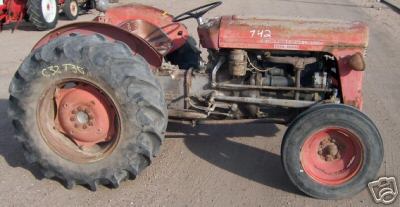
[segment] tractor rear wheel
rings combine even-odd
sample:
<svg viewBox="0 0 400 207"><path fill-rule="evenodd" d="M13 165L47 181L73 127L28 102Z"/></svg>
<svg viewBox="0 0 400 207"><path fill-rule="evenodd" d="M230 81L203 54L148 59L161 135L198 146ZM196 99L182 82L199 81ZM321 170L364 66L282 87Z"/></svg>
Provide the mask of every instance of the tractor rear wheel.
<svg viewBox="0 0 400 207"><path fill-rule="evenodd" d="M383 145L381 137L377 128L368 117L356 109L350 106L335 104L327 104L314 107L300 114L290 125L284 136L281 152L283 165L286 172L293 184L306 194L321 199L339 199L352 196L367 187L368 182L375 178L378 172L383 159Z"/></svg>
<svg viewBox="0 0 400 207"><path fill-rule="evenodd" d="M27 5L27 13L29 17L29 21L33 24L34 24L37 29L42 31L43 30L53 29L57 25L58 19L58 1L56 0L28 0Z"/></svg>
<svg viewBox="0 0 400 207"><path fill-rule="evenodd" d="M117 188L121 181L127 178L135 178L139 172L149 165L152 158L156 155L162 143L167 124L167 114L163 91L159 83L151 71L147 62L139 54L135 54L122 42L110 42L100 35L84 36L73 34L67 37L61 37L34 51L26 58L16 73L10 85L10 104L9 112L15 131L17 140L22 144L26 159L31 162L38 163L47 178L56 177L64 181L67 188L72 188L76 184L88 185L91 190L96 190L98 184L110 185Z"/></svg>
<svg viewBox="0 0 400 207"><path fill-rule="evenodd" d="M63 11L65 15L68 20L74 20L78 18L79 12L79 5L77 1L78 0L65 0L63 7Z"/></svg>

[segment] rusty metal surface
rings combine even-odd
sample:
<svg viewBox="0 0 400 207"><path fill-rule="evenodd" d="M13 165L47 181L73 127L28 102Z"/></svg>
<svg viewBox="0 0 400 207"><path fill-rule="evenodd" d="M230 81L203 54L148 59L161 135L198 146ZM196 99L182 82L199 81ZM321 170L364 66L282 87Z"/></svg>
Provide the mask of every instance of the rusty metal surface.
<svg viewBox="0 0 400 207"><path fill-rule="evenodd" d="M185 71L183 70L174 70L169 73L165 74L160 74L156 76L162 87L165 94L165 100L168 108L171 109L175 108L177 109L181 109L185 108L185 95L184 97L185 91ZM165 70L159 70L163 72Z"/></svg>
<svg viewBox="0 0 400 207"><path fill-rule="evenodd" d="M143 20L138 19L136 20L128 20L120 24L119 27L130 32L135 34L139 36L146 41L156 49L161 55L165 56L172 48L172 42L169 38L167 34L163 32L160 28L148 22Z"/></svg>
<svg viewBox="0 0 400 207"><path fill-rule="evenodd" d="M360 71L366 70L365 69L366 65L363 57L361 53L357 52L349 58L349 67L350 67L355 70Z"/></svg>
<svg viewBox="0 0 400 207"><path fill-rule="evenodd" d="M347 49L345 50L337 49L332 52L338 57L338 67L340 78L340 83L343 102L345 104L350 105L362 110L363 106L363 100L362 91L363 85L364 71L359 71L355 70L349 66L349 61L352 56L357 53L361 53L364 51L361 49L356 48L352 49Z"/></svg>
<svg viewBox="0 0 400 207"><path fill-rule="evenodd" d="M290 118L285 119L283 118L264 118L260 119L241 119L237 120L233 119L215 120L196 120L195 122L191 121L183 120L170 119L169 122L172 123L176 123L194 125L198 124L211 125L223 125L242 124L262 124L269 123L284 124L288 124L290 119Z"/></svg>
<svg viewBox="0 0 400 207"><path fill-rule="evenodd" d="M187 110L179 110L171 109L169 110L168 111L168 116L172 118L188 119L190 120L205 119L207 118L207 114L201 113L195 111Z"/></svg>
<svg viewBox="0 0 400 207"><path fill-rule="evenodd" d="M368 34L367 27L361 23L353 23L331 22L296 20L263 19L245 18L233 16L225 16L220 19L214 18L204 25L198 28L200 40L203 46L215 49L219 47L237 48L278 49L293 50L322 51L332 53L339 62L339 69L343 93L343 102L362 109L361 80L360 75L355 78L349 68L349 64L343 62L342 52L351 50L363 53L367 44ZM119 27L142 38L141 48L136 48L137 42L128 44L132 50L141 54L155 68L161 65L161 57L150 53L148 49L142 49L144 44L151 45L160 55L165 55L182 45L186 40L188 34L183 25L178 23L172 23L172 16L165 12L156 8L137 4L131 4L110 9L103 20L110 24L119 25ZM307 61L294 60L289 62L297 68L305 65ZM95 29L96 32L108 35L120 31L106 31L99 29ZM132 41L127 38L123 39L115 36L112 38L128 42ZM357 90L352 89L352 83L347 80L355 82ZM79 32L83 27L71 29ZM56 32L66 33L62 28ZM297 99L299 90L293 90L297 92ZM55 36L60 34L53 32Z"/></svg>
<svg viewBox="0 0 400 207"><path fill-rule="evenodd" d="M203 48L212 49L219 49L219 38L220 26L220 22L221 18L217 16L217 18L210 19L206 24L201 25L197 28L198 34L200 41L200 43Z"/></svg>
<svg viewBox="0 0 400 207"><path fill-rule="evenodd" d="M5 205L24 206L47 206L70 205L79 206L86 205L101 206L105 204L112 206L127 206L131 205L144 206L179 206L183 203L193 206L229 206L236 205L259 206L322 206L326 207L347 206L376 206L367 189L353 198L336 201L331 201L314 199L299 193L285 176L280 164L280 146L285 127L273 124L230 124L214 126L199 126L194 128L170 123L161 156L135 181L126 182L118 189L109 190L102 187L94 194L80 187L68 191L57 182L50 180L37 180L29 170L31 166L20 155L21 148L15 139L9 139L14 133L7 118L1 119L2 134L1 155L1 200ZM400 156L398 136L400 128L400 117L393 113L400 105L400 95L398 91L400 70L393 69L400 64L400 54L397 46L399 42L398 36L399 24L392 24L397 20L386 15L395 13L385 7L380 10L376 8L355 6L353 0L335 1L306 0L298 1L256 0L250 1L228 0L216 13L250 13L259 16L267 14L277 16L304 16L367 20L371 28L371 46L368 52L366 74L364 83L365 97L365 111L381 130L385 146L385 162L380 175L400 176L400 165L397 161ZM21 30L13 34L4 31L1 35L3 50L0 60L2 66L2 90L1 115L6 118L8 92L7 88L12 74L29 51L26 45L32 45L44 34L41 32ZM190 1L179 0L174 3L167 1L151 0L145 2L163 8L171 8L170 12L178 13L208 0ZM192 32L196 29L195 21L188 21ZM356 0L363 5L372 2L377 5L376 1ZM81 20L90 19L93 14L81 16ZM348 4L351 6L342 6L337 4ZM385 21L389 17L393 21ZM59 23L66 24L67 20Z"/></svg>
<svg viewBox="0 0 400 207"><path fill-rule="evenodd" d="M221 56L221 58L220 56L216 65L215 65L212 71L211 80L212 86L216 86L217 84L217 74L221 67L225 61L225 56Z"/></svg>
<svg viewBox="0 0 400 207"><path fill-rule="evenodd" d="M57 80L55 84L48 83L37 105L37 109L36 113L37 117L37 125L44 143L57 154L67 160L77 163L91 163L102 159L110 155L115 148L120 138L120 127L119 123L121 123L118 106L114 104L115 102L109 94L109 91L103 90L92 84L89 80L84 77L80 77L76 75L73 75L67 78ZM108 104L112 104L112 108L115 110L114 129L112 133L114 135L108 142L104 142L99 145L79 145L69 136L61 131L57 130L57 122L59 118L57 114L59 111L55 102L57 92L64 84L71 83L71 81L83 83L87 84L95 88L101 92L103 97L106 99ZM87 141L92 137L81 137ZM79 102L81 100L74 100L75 102ZM98 119L97 121L102 121Z"/></svg>
<svg viewBox="0 0 400 207"><path fill-rule="evenodd" d="M185 43L189 36L188 32L186 28L182 23L172 22L172 16L167 12L154 7L149 6L136 3L132 3L121 6L119 6L108 9L104 17L108 23L116 26L120 25L129 20L142 20L154 25L162 30L169 38L172 43L172 47L170 51L171 52L182 46Z"/></svg>
<svg viewBox="0 0 400 207"><path fill-rule="evenodd" d="M114 124L115 113L111 106L107 98L106 99L102 93L95 88L88 85L79 85L75 87L66 89L62 88L56 90L55 98L57 107L57 112L55 120L55 125L57 130L66 135L79 146L91 147L100 142L110 141L115 135L116 130Z"/></svg>
<svg viewBox="0 0 400 207"><path fill-rule="evenodd" d="M314 57L309 57L305 58L301 57L294 57L288 56L284 57L276 56L269 56L264 58L270 62L276 63L280 63L289 64L293 65L296 70L300 70L304 69L306 65L311 64L316 62L318 60Z"/></svg>
<svg viewBox="0 0 400 207"><path fill-rule="evenodd" d="M275 50L292 50L311 51L326 52L334 55L338 62L340 79L343 103L362 109L362 84L363 72L359 71L355 71L356 67L348 65L349 57L357 53L365 54L365 50L368 44L369 33L366 24L359 22L344 22L313 20L270 19L266 19L246 18L234 16L224 16L221 19L218 43L219 48L268 49Z"/></svg>
<svg viewBox="0 0 400 207"><path fill-rule="evenodd" d="M352 22L352 23L328 21L312 20L274 19L265 19L249 18L234 16L223 16L221 22L221 29L219 39L219 46L222 48L242 48L265 49L288 50L319 51L323 51L330 52L332 48L346 48L351 47L362 48L366 48L368 39L368 29L366 25L360 22Z"/></svg>
<svg viewBox="0 0 400 207"><path fill-rule="evenodd" d="M300 162L305 173L316 182L323 185L336 186L342 185L357 175L361 169L365 158L363 157L364 149L359 137L347 129L340 127L327 127L311 134L305 141L300 151Z"/></svg>
<svg viewBox="0 0 400 207"><path fill-rule="evenodd" d="M229 67L230 73L231 75L241 77L246 75L247 69L247 52L243 50L238 49L234 49L230 52L229 57Z"/></svg>
<svg viewBox="0 0 400 207"><path fill-rule="evenodd" d="M303 58L301 57L291 57L289 56L285 57L273 56L269 56L271 57L266 57L267 60L271 62L278 63L282 63L289 64L293 65L296 75L295 76L295 84L297 89L301 88L301 73L303 69L304 71L305 66L312 63L314 63L318 60L314 57ZM295 99L299 101L300 95L300 94L298 90L296 90L295 93Z"/></svg>
<svg viewBox="0 0 400 207"><path fill-rule="evenodd" d="M87 35L100 34L111 40L117 40L123 42L129 46L132 51L136 54L137 53L144 57L149 64L154 68L158 68L162 63L162 56L148 43L140 37L135 34L129 32L118 27L108 24L96 22L81 22L67 25L54 30L43 37L36 43L32 50L36 49L44 45L54 39L63 36L67 36L73 33L78 33L82 35Z"/></svg>
<svg viewBox="0 0 400 207"><path fill-rule="evenodd" d="M302 108L309 107L316 103L317 102L310 101L294 100L282 99L266 98L262 98L242 97L222 96L215 96L215 100L225 101L229 102L233 102L246 103L253 104L268 105L285 107L298 108Z"/></svg>
<svg viewBox="0 0 400 207"><path fill-rule="evenodd" d="M280 87L275 86L271 86L251 85L245 85L235 84L223 83L220 83L216 84L216 86L217 88L233 90L240 90L259 89L275 91L292 91L311 92L332 92L333 90L328 88L324 89L325 88L309 88L301 87L303 88L290 87L278 86Z"/></svg>

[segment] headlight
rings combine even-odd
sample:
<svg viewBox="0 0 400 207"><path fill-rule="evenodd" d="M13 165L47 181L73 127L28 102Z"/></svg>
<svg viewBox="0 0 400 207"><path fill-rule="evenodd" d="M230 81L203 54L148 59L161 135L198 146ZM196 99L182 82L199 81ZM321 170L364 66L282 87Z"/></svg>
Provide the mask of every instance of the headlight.
<svg viewBox="0 0 400 207"><path fill-rule="evenodd" d="M349 62L349 66L353 69L359 71L364 71L365 69L365 65L366 67L365 62L363 56L361 53L358 52L354 54L350 57Z"/></svg>

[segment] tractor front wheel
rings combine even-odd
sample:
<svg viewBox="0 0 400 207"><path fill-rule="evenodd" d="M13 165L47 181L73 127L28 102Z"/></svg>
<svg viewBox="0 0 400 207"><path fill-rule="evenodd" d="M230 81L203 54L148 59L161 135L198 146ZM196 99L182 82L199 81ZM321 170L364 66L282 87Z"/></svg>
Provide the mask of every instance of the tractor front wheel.
<svg viewBox="0 0 400 207"><path fill-rule="evenodd" d="M84 36L73 34L67 37L61 37L36 50L26 58L16 73L10 85L10 104L9 112L15 131L17 140L23 145L25 157L31 162L38 163L46 177L56 177L65 181L66 187L70 188L76 184L88 185L92 190L96 190L97 184L111 185L117 188L121 181L127 178L133 178L148 165L158 151L163 140L167 124L167 114L163 91L145 59L131 51L129 47L120 42L111 42L101 35Z"/></svg>
<svg viewBox="0 0 400 207"><path fill-rule="evenodd" d="M291 124L285 134L283 141L281 153L283 166L288 176L295 186L305 193L313 197L324 199L339 199L351 196L366 188L368 183L375 178L383 159L383 146L381 137L377 128L368 117L356 109L350 106L335 104L328 104L314 107L300 114Z"/></svg>
<svg viewBox="0 0 400 207"><path fill-rule="evenodd" d="M79 5L77 1L75 0L65 0L63 7L63 11L65 15L68 20L74 20L78 18L79 12Z"/></svg>

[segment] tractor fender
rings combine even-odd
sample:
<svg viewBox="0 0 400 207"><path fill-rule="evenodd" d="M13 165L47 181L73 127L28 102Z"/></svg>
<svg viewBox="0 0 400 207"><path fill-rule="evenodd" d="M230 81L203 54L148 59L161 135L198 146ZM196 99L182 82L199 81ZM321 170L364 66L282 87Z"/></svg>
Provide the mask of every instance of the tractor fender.
<svg viewBox="0 0 400 207"><path fill-rule="evenodd" d="M99 17L95 18L94 21L101 21L100 19L106 20L106 23L121 27L131 32L140 34L145 35L142 37L155 36L157 35L152 34L152 31L156 31L153 27L151 30L146 26L152 25L167 35L168 39L172 43L171 47L168 52L171 53L185 44L189 37L189 33L185 25L179 22L173 22L173 16L166 11L150 6L145 5L137 3L131 3L111 8L106 11L104 16L99 19ZM147 22L147 24L145 27L142 23Z"/></svg>
<svg viewBox="0 0 400 207"><path fill-rule="evenodd" d="M134 54L138 54L142 56L149 64L154 70L161 66L162 62L162 56L147 42L143 39L137 35L115 26L108 24L97 22L81 22L77 23L73 23L59 28L52 31L39 40L33 48L32 50L39 48L56 38L69 35L73 33L84 35L100 34L111 40L124 42L132 51Z"/></svg>

